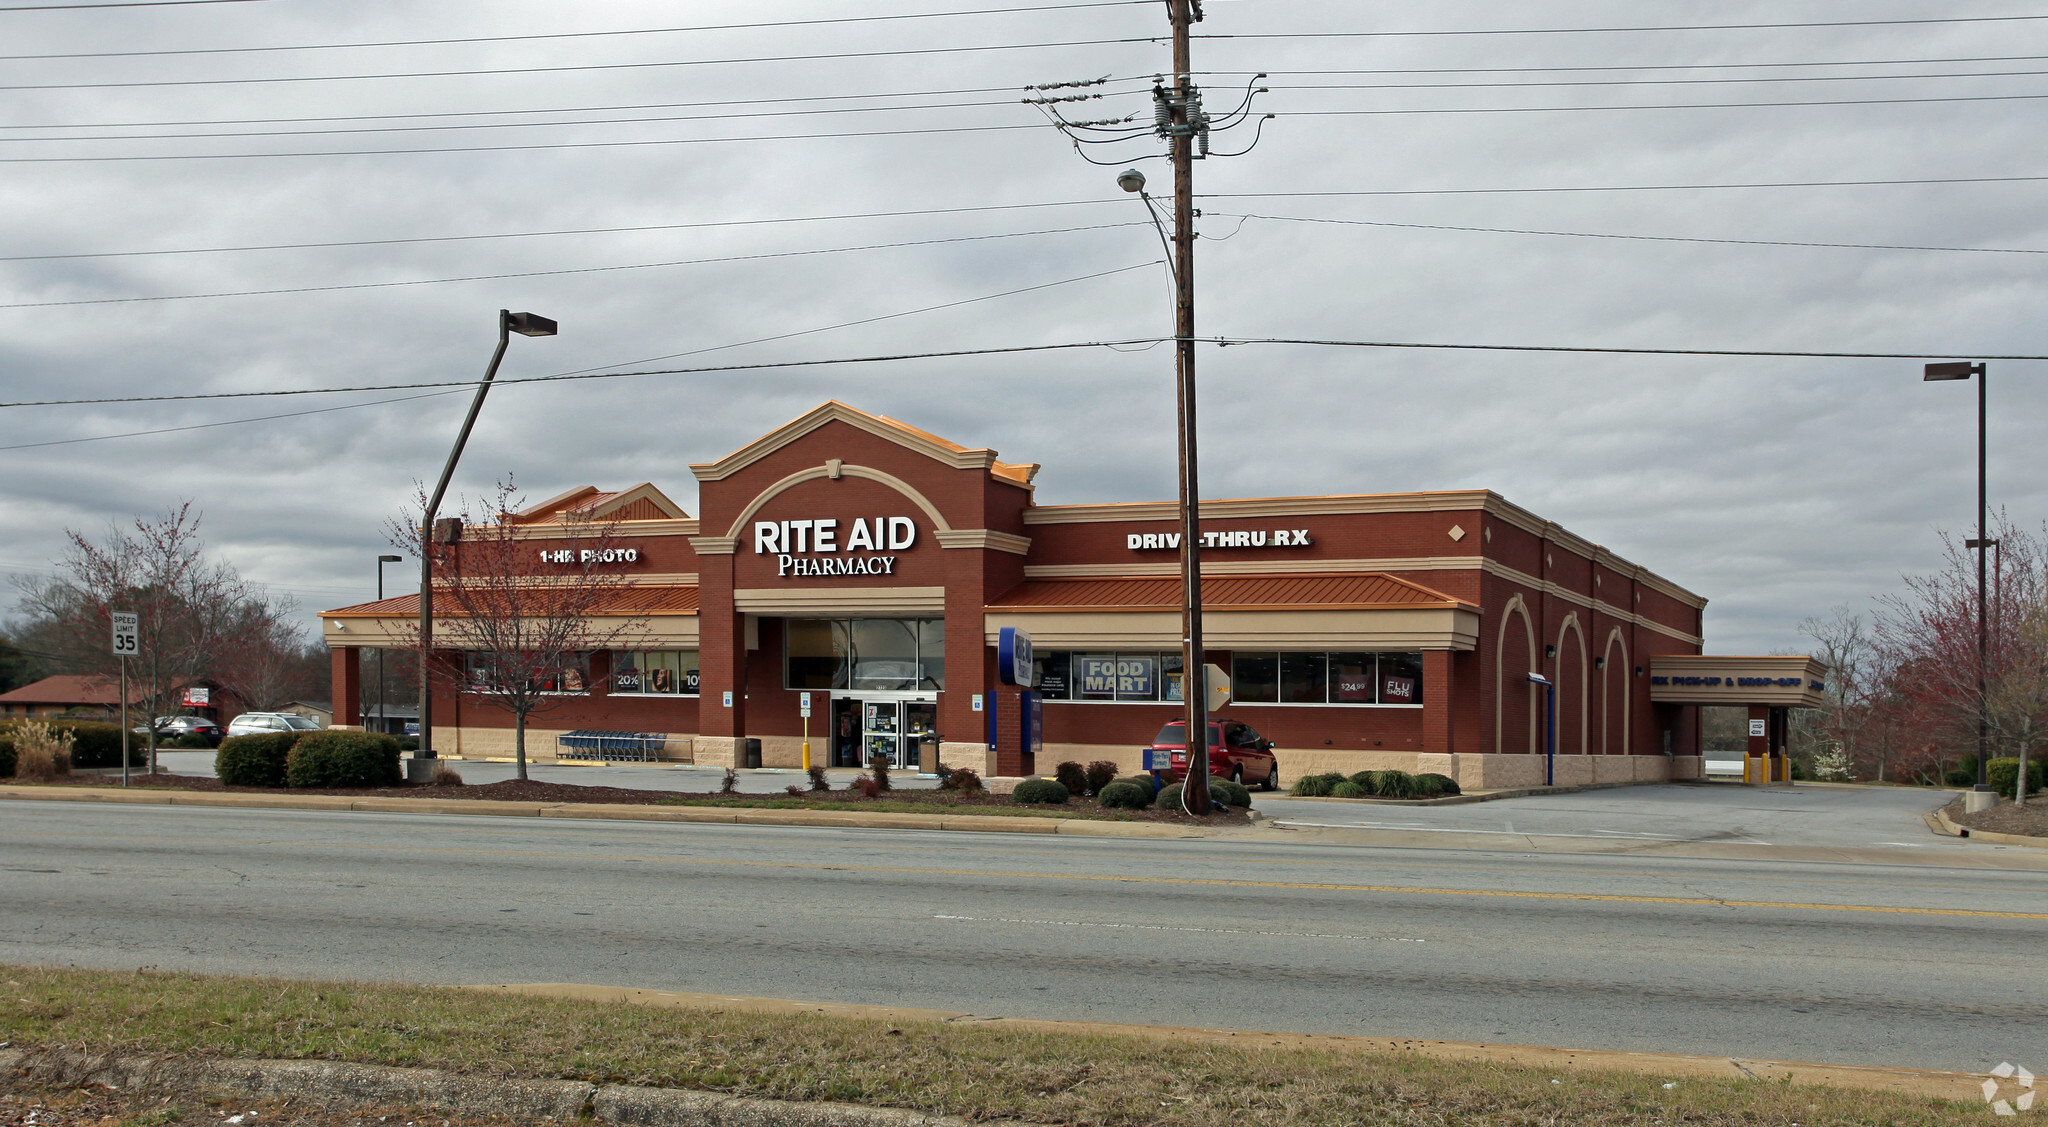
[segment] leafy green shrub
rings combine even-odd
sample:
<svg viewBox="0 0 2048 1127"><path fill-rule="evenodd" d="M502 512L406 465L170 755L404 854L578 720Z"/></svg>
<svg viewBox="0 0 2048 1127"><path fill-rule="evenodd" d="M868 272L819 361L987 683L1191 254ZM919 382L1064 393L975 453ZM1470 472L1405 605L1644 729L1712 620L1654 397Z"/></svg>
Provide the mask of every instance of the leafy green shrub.
<svg viewBox="0 0 2048 1127"><path fill-rule="evenodd" d="M176 737L166 742L160 743L160 748L187 749L209 749L213 746L207 738L196 734L188 734Z"/></svg>
<svg viewBox="0 0 2048 1127"><path fill-rule="evenodd" d="M1377 772L1369 771L1360 771L1349 776L1349 781L1363 790L1366 795L1373 795L1377 793L1374 776Z"/></svg>
<svg viewBox="0 0 2048 1127"><path fill-rule="evenodd" d="M1151 806L1153 798L1149 787L1141 788L1131 781L1115 780L1103 787L1097 794L1098 803L1107 808L1141 810Z"/></svg>
<svg viewBox="0 0 2048 1127"><path fill-rule="evenodd" d="M1393 798L1408 798L1414 795L1414 777L1400 770L1389 769L1373 772L1374 790L1379 796Z"/></svg>
<svg viewBox="0 0 2048 1127"><path fill-rule="evenodd" d="M1149 773L1140 773L1120 780L1137 787L1143 791L1149 804L1150 800L1155 796L1159 786L1157 777Z"/></svg>
<svg viewBox="0 0 2048 1127"><path fill-rule="evenodd" d="M224 784L233 786L278 787L286 785L287 759L293 747L305 733L295 730L283 732L266 732L230 738L224 741L216 753L215 773Z"/></svg>
<svg viewBox="0 0 2048 1127"><path fill-rule="evenodd" d="M1990 758L1986 764L1986 778L1993 790L2009 799L2016 797L2016 786L2019 775L2019 760L2015 757ZM2027 774L2028 780L2027 791L2030 796L2038 795L2044 788L2044 775L2048 775L2048 764L2030 755Z"/></svg>
<svg viewBox="0 0 2048 1127"><path fill-rule="evenodd" d="M1334 788L1327 775L1305 775L1295 780L1290 789L1290 794L1303 797L1326 797L1331 795Z"/></svg>
<svg viewBox="0 0 2048 1127"><path fill-rule="evenodd" d="M1449 796L1461 794L1461 789L1457 781L1449 776L1438 773L1425 773L1414 777L1417 783L1421 784L1423 780L1431 780L1437 795L1442 796Z"/></svg>
<svg viewBox="0 0 2048 1127"><path fill-rule="evenodd" d="M401 736L396 738L401 751L419 751L419 738L415 736Z"/></svg>
<svg viewBox="0 0 2048 1127"><path fill-rule="evenodd" d="M1210 784L1212 796L1217 796L1235 807L1249 807L1251 800L1250 791L1236 780L1212 778Z"/></svg>
<svg viewBox="0 0 2048 1127"><path fill-rule="evenodd" d="M1970 787L1975 784L1977 775L1973 766L1960 766L1944 770L1942 778L1943 785L1949 787Z"/></svg>
<svg viewBox="0 0 2048 1127"><path fill-rule="evenodd" d="M1099 796L1102 789L1116 780L1118 767L1115 762L1104 760L1090 762L1085 769L1085 780L1089 793Z"/></svg>
<svg viewBox="0 0 2048 1127"><path fill-rule="evenodd" d="M1055 780L1029 779L1018 784L1013 794L1013 800L1020 804L1063 804L1067 802L1072 792L1063 784Z"/></svg>
<svg viewBox="0 0 2048 1127"><path fill-rule="evenodd" d="M1055 769L1054 779L1065 788L1070 795L1087 793L1088 789L1086 770L1080 763L1072 761L1058 763Z"/></svg>
<svg viewBox="0 0 2048 1127"><path fill-rule="evenodd" d="M1168 811L1180 811L1182 807L1183 784L1176 782L1161 787L1156 796L1153 804L1156 809Z"/></svg>
<svg viewBox="0 0 2048 1127"><path fill-rule="evenodd" d="M1371 792L1356 782L1348 779L1344 782L1336 785L1330 792L1332 797L1345 798L1360 798L1369 797Z"/></svg>
<svg viewBox="0 0 2048 1127"><path fill-rule="evenodd" d="M10 777L14 776L16 765L16 752L11 732L6 730L0 730L0 778Z"/></svg>
<svg viewBox="0 0 2048 1127"><path fill-rule="evenodd" d="M389 736L375 733L329 729L306 733L291 749L287 757L285 777L288 786L296 788L352 788L394 786L401 781L400 755L396 740Z"/></svg>
<svg viewBox="0 0 2048 1127"><path fill-rule="evenodd" d="M121 726L114 723L103 723L70 721L61 725L72 732L75 740L72 753L73 767L86 768L119 767L121 763ZM138 766L147 762L147 735L132 735L130 741L130 766Z"/></svg>

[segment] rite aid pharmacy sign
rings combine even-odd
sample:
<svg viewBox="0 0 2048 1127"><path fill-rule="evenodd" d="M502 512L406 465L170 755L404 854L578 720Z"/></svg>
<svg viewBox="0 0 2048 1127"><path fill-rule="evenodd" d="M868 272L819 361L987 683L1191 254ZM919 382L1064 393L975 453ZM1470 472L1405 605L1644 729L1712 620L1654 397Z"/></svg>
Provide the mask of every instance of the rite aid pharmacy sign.
<svg viewBox="0 0 2048 1127"><path fill-rule="evenodd" d="M837 518L782 521L756 521L753 526L753 552L776 557L779 577L894 575L898 557L892 553L912 549L917 539L917 526L910 517L854 518L843 526Z"/></svg>

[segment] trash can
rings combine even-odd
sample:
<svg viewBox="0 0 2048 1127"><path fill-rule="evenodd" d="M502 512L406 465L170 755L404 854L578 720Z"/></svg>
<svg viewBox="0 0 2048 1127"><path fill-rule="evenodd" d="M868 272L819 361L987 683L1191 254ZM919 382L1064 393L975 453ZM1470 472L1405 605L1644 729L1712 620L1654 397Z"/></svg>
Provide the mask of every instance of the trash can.
<svg viewBox="0 0 2048 1127"><path fill-rule="evenodd" d="M746 738L744 749L744 766L751 769L762 768L762 747L760 738Z"/></svg>

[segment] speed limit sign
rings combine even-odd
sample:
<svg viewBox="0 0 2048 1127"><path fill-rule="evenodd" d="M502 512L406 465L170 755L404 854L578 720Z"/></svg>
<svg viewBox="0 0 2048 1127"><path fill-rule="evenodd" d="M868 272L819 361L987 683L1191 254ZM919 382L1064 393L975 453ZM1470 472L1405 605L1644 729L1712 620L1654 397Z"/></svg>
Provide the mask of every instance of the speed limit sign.
<svg viewBox="0 0 2048 1127"><path fill-rule="evenodd" d="M117 656L123 657L134 656L139 650L139 616L133 612L111 612L112 630L112 652Z"/></svg>

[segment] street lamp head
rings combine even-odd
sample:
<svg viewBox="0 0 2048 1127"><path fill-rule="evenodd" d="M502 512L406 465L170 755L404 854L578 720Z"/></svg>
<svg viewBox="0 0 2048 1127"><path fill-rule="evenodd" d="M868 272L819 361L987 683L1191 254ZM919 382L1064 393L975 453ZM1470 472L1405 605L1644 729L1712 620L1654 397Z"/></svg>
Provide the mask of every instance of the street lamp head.
<svg viewBox="0 0 2048 1127"><path fill-rule="evenodd" d="M1925 365L1923 379L1928 382L1968 380L1974 376L1984 375L1985 368L1983 364L1960 361L1929 363Z"/></svg>
<svg viewBox="0 0 2048 1127"><path fill-rule="evenodd" d="M1146 179L1142 172L1135 169L1128 169L1118 174L1116 182L1122 190L1131 193L1141 192L1146 184Z"/></svg>
<svg viewBox="0 0 2048 1127"><path fill-rule="evenodd" d="M557 321L528 312L512 313L506 311L503 315L506 328L513 332L530 337L551 336L557 335Z"/></svg>
<svg viewBox="0 0 2048 1127"><path fill-rule="evenodd" d="M1529 683L1543 685L1547 686L1551 684L1550 680L1542 674L1534 672L1527 673L1527 679Z"/></svg>
<svg viewBox="0 0 2048 1127"><path fill-rule="evenodd" d="M380 554L377 558L379 563L385 563L402 562L402 557L395 554Z"/></svg>

